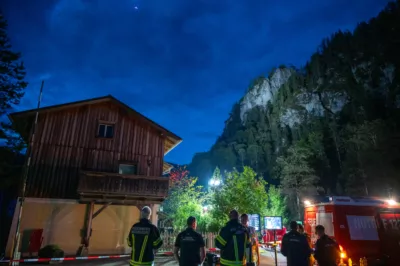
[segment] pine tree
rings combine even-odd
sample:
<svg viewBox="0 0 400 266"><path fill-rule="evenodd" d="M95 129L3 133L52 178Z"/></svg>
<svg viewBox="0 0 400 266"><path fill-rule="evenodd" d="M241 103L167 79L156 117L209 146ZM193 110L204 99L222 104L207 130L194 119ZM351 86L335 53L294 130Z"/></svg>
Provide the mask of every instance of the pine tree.
<svg viewBox="0 0 400 266"><path fill-rule="evenodd" d="M27 84L24 80L25 74L25 69L21 59L21 54L12 51L12 48L7 33L7 22L1 12L0 15L0 117L7 113L11 109L13 105L19 104L20 100L23 96ZM9 187L16 184L22 168L19 152L24 148L25 144L20 136L14 132L10 124L1 123L0 132L0 139L7 139L7 145L0 147L0 155L1 159L0 168L0 187L3 188Z"/></svg>
<svg viewBox="0 0 400 266"><path fill-rule="evenodd" d="M3 15L0 12L0 116L5 114L13 105L19 104L20 101L24 94L24 90L28 84L24 80L26 74L24 65L21 59L21 54L17 52L12 51L12 47L9 39L7 33L7 28L8 24Z"/></svg>
<svg viewBox="0 0 400 266"><path fill-rule="evenodd" d="M287 196L288 202L288 207L291 212L292 217L296 219L303 219L301 209L304 196L316 195L318 190L317 185L319 181L319 177L315 174L315 170L311 166L312 158L314 154L308 143L302 142L297 142L294 146L290 147L286 156L282 156L277 159L277 164L280 169L280 175L279 175L282 192Z"/></svg>

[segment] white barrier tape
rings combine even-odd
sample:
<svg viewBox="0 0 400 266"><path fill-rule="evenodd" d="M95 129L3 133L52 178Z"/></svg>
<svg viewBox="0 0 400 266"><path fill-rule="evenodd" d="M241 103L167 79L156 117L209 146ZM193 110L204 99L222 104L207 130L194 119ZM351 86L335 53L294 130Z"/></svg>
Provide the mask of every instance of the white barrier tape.
<svg viewBox="0 0 400 266"><path fill-rule="evenodd" d="M79 257L75 257L55 258L42 258L30 259L26 259L12 260L12 262L39 262L58 261L64 261L83 260L102 259L119 258L123 258L130 257L130 255L110 255L108 256L95 256ZM11 261L9 260L0 260L0 263L9 262Z"/></svg>

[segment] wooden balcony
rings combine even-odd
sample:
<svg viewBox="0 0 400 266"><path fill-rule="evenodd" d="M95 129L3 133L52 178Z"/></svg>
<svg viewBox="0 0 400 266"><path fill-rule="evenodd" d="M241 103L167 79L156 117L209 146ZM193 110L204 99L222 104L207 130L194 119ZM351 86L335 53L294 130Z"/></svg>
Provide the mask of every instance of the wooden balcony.
<svg viewBox="0 0 400 266"><path fill-rule="evenodd" d="M123 175L115 173L91 172L83 171L80 175L79 185L77 190L80 196L80 200L84 202L95 201L99 203L107 203L127 205L158 204L162 202L167 197L169 186L169 178L165 177L154 177L135 175Z"/></svg>

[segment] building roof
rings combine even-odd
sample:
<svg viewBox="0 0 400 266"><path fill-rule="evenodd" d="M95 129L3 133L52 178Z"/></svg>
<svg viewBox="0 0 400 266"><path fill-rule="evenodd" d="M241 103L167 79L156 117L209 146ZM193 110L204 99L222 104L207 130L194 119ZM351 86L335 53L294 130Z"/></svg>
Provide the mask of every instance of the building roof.
<svg viewBox="0 0 400 266"><path fill-rule="evenodd" d="M107 102L111 102L122 107L131 114L134 115L146 123L159 130L166 136L166 143L167 148L165 150L165 154L166 154L178 145L183 140L180 137L158 124L135 110L126 104L117 99L111 95L100 97L84 100L61 104L44 107L37 109L38 108L13 113L9 114L9 118L13 123L22 118L25 118L30 116L34 116L37 112L41 113L46 112L52 112L86 105Z"/></svg>

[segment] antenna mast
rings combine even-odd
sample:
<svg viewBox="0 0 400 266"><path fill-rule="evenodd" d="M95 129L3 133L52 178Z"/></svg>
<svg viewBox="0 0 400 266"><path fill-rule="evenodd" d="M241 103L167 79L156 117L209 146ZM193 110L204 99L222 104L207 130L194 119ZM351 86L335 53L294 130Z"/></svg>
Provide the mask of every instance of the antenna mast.
<svg viewBox="0 0 400 266"><path fill-rule="evenodd" d="M24 203L25 199L26 185L30 167L31 163L32 151L35 139L35 133L37 125L42 96L43 89L44 83L44 79L41 84L37 107L34 121L32 127L32 134L30 138L30 142L28 143L27 152L26 151L27 158L25 162L22 181L22 188L21 192L20 205L17 201L17 206L19 206L18 211L19 213L16 228L15 236L13 240L11 252L10 257L9 265L14 265L15 255L18 253L20 240L20 227Z"/></svg>

